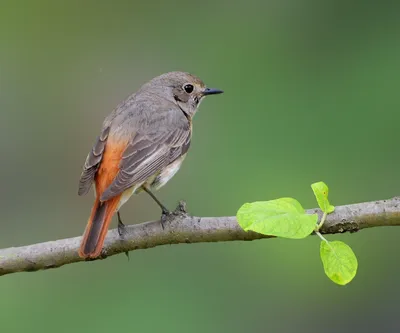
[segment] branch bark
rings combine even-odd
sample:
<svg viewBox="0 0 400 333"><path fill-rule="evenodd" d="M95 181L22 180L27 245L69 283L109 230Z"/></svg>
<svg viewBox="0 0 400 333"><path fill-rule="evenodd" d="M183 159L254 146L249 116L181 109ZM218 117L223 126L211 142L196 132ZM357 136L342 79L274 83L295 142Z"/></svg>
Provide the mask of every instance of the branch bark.
<svg viewBox="0 0 400 333"><path fill-rule="evenodd" d="M195 217L187 215L185 205L182 201L175 212L169 216L164 231L161 226L160 221L155 221L126 226L125 232L122 239L119 235L117 229L110 230L107 235L102 254L99 259L103 259L113 255L139 249L144 249L167 244L209 242L232 241L236 240L247 241L271 237L252 232L244 232L237 223L236 217ZM75 237L25 246L0 249L0 275L24 271L28 272L58 267L68 264L83 261L77 253L82 237ZM328 216L320 232L326 234L331 234L347 232L355 232L362 229L381 226L400 226L400 196L392 199L341 206L337 206L334 212ZM318 209L311 209L306 212L310 214L317 213L321 219L322 212Z"/></svg>

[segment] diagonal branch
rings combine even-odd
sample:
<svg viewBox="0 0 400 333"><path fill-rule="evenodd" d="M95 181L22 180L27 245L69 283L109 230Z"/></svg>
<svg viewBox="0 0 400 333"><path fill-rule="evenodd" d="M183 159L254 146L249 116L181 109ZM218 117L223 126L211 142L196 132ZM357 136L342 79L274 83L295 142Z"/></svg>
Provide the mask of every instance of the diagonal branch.
<svg viewBox="0 0 400 333"><path fill-rule="evenodd" d="M101 259L117 254L139 249L144 249L167 244L230 241L238 240L246 241L272 237L250 232L243 231L237 223L236 217L194 217L187 215L183 201L169 218L163 231L159 221L147 222L135 225L126 226L126 231L122 240L116 229L110 230L106 239ZM14 247L0 250L0 275L23 271L27 272L59 267L71 263L83 261L77 253L82 237L71 238L19 247ZM395 226L400 225L400 196L392 199L341 206L337 206L334 213L328 215L326 222L320 232L330 234L348 232L354 232L362 229L381 226ZM321 218L322 213L319 209L310 209L307 213L318 213Z"/></svg>

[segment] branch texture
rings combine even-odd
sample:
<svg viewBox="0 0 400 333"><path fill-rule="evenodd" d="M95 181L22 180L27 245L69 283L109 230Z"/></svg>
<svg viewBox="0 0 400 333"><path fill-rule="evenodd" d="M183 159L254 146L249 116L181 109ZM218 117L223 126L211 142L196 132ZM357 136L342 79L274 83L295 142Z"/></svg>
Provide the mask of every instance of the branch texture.
<svg viewBox="0 0 400 333"><path fill-rule="evenodd" d="M163 230L160 221L155 221L126 226L124 235L120 238L117 229L110 230L106 238L102 255L99 259L103 259L113 255L139 249L144 249L167 244L231 241L247 241L271 237L252 232L244 232L236 221L236 217L195 217L187 215L185 205L182 201L177 209L169 217ZM71 263L83 261L77 253L82 237L75 237L25 246L0 249L0 275L24 271L28 272L58 267ZM328 216L320 232L326 234L331 234L347 232L355 232L362 229L381 226L400 226L400 196L392 199L341 206L337 206L334 212ZM321 219L322 212L318 209L311 209L306 212L310 214L317 213Z"/></svg>

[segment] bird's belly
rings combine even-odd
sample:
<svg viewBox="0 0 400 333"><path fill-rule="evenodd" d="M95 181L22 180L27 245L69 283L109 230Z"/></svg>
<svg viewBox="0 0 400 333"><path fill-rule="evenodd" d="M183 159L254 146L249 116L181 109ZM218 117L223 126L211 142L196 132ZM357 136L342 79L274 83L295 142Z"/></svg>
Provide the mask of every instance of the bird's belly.
<svg viewBox="0 0 400 333"><path fill-rule="evenodd" d="M123 192L117 207L116 210L117 211L121 208L123 204L125 204L128 200L135 192L137 188L137 186L131 186L133 187L129 188Z"/></svg>
<svg viewBox="0 0 400 333"><path fill-rule="evenodd" d="M117 212L121 208L123 204L125 204L132 195L141 192L141 185L148 186L153 190L157 190L166 184L177 172L180 168L183 161L186 155L186 153L163 169L157 177L151 177L146 181L144 183L138 184L129 188L123 192L120 200L116 210Z"/></svg>
<svg viewBox="0 0 400 333"><path fill-rule="evenodd" d="M150 185L152 189L157 190L166 184L177 172L180 168L183 161L186 155L187 154L185 154L163 169Z"/></svg>

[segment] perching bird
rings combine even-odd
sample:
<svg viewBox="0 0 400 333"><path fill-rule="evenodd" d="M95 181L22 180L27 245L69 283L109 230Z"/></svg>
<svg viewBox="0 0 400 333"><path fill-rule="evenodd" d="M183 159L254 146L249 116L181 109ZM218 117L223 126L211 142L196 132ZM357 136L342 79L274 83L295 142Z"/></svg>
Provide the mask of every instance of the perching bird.
<svg viewBox="0 0 400 333"><path fill-rule="evenodd" d="M100 255L106 234L114 213L118 213L119 227L123 226L118 211L131 195L144 190L154 199L161 208L164 216L169 212L151 192L158 189L167 183L179 169L185 157L190 145L192 133L192 119L204 97L208 95L223 93L217 89L207 88L200 79L188 73L180 72L170 72L157 77L145 84L136 92L119 104L105 120L100 134L93 148L87 157L79 183L79 195L87 194L93 182L95 186L95 200L79 250L79 256L83 258L94 258Z"/></svg>

